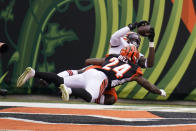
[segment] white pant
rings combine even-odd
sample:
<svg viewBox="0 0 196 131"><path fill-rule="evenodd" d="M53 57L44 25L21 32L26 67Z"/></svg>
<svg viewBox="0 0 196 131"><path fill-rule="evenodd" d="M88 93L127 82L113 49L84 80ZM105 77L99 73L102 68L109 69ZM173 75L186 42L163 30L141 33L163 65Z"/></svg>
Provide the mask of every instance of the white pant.
<svg viewBox="0 0 196 131"><path fill-rule="evenodd" d="M67 87L72 88L84 88L86 91L90 93L92 97L92 101L90 102L94 102L97 98L101 97L102 94L107 86L107 76L102 72L95 69L91 69L84 72L84 73L71 76L67 77L64 77L64 83Z"/></svg>

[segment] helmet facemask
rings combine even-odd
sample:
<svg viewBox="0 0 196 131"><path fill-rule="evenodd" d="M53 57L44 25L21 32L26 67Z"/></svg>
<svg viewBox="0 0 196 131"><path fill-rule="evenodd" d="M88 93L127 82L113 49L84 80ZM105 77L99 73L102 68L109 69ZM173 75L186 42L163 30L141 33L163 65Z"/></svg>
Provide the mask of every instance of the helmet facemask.
<svg viewBox="0 0 196 131"><path fill-rule="evenodd" d="M138 35L140 34L135 33L131 33L127 35L128 42L130 42L130 44L134 45L138 48L139 48L141 40L140 36Z"/></svg>

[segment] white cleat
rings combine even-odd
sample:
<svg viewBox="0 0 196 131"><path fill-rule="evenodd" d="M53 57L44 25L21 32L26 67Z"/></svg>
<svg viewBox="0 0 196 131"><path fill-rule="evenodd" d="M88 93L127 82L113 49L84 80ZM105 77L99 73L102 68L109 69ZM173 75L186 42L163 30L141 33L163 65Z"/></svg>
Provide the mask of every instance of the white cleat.
<svg viewBox="0 0 196 131"><path fill-rule="evenodd" d="M26 82L27 81L31 78L34 77L35 73L35 70L30 67L27 67L21 76L18 78L17 83L17 87L19 87L23 86Z"/></svg>
<svg viewBox="0 0 196 131"><path fill-rule="evenodd" d="M69 101L69 92L67 87L63 84L61 84L59 88L61 90L62 96L62 100L65 101Z"/></svg>

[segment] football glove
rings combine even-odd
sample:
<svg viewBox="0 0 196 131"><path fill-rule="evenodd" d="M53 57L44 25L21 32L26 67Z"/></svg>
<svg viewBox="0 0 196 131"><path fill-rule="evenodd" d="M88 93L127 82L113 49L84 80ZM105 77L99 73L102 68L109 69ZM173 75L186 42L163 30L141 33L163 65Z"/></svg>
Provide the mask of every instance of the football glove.
<svg viewBox="0 0 196 131"><path fill-rule="evenodd" d="M137 28L141 26L149 25L149 22L144 20L142 21L133 23L128 25L129 29L132 30L134 30L137 26Z"/></svg>
<svg viewBox="0 0 196 131"><path fill-rule="evenodd" d="M161 93L160 95L166 97L166 92L162 89L160 89Z"/></svg>

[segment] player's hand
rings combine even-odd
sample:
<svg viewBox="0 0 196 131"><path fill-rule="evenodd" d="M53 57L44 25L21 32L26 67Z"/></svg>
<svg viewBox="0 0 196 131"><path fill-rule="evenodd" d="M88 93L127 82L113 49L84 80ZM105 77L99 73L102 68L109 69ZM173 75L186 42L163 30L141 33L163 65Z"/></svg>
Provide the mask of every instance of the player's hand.
<svg viewBox="0 0 196 131"><path fill-rule="evenodd" d="M130 30L130 31L135 29L137 26L137 22L133 23L132 23L128 25L128 26Z"/></svg>
<svg viewBox="0 0 196 131"><path fill-rule="evenodd" d="M137 23L137 28L141 26L149 25L150 23L147 21L143 20Z"/></svg>
<svg viewBox="0 0 196 131"><path fill-rule="evenodd" d="M154 42L155 32L154 33L154 28L152 26L150 29L150 36L149 34L148 38L150 42Z"/></svg>
<svg viewBox="0 0 196 131"><path fill-rule="evenodd" d="M161 93L160 95L166 97L166 92L162 89L160 89Z"/></svg>
<svg viewBox="0 0 196 131"><path fill-rule="evenodd" d="M141 26L149 25L149 22L144 20L143 21L132 23L128 25L129 29L132 30L134 30L137 26L137 28Z"/></svg>

